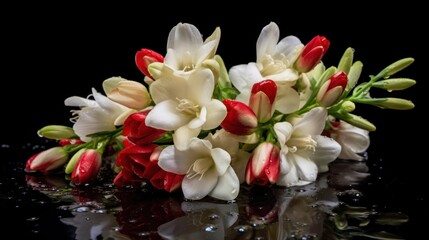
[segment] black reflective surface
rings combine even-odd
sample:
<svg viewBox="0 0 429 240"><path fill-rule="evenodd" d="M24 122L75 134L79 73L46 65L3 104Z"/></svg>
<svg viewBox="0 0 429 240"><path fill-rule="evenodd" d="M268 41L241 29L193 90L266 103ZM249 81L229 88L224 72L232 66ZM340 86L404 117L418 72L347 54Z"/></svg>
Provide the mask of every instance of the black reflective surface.
<svg viewBox="0 0 429 240"><path fill-rule="evenodd" d="M289 188L269 187L251 187L243 185L236 201L225 202L207 198L200 201L186 201L180 193L169 194L154 190L149 186L140 190L132 189L117 189L111 185L111 176L106 176L95 185L78 187L73 187L63 175L46 176L37 174L26 174L23 170L27 158L50 144L43 142L39 144L15 145L3 144L1 150L2 170L0 178L0 198L3 217L2 229L17 238L26 237L33 239L412 239L423 236L423 216L427 211L421 189L412 190L405 178L397 177L398 170L390 173L382 154L370 148L368 152L368 159L363 162L336 161L331 164L329 173L320 174L317 182L306 186Z"/></svg>

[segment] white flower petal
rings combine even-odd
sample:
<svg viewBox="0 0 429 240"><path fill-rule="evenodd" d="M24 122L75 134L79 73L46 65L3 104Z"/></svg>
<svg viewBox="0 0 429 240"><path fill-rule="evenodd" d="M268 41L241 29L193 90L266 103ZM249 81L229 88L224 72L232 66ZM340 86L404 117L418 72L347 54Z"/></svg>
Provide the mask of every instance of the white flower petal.
<svg viewBox="0 0 429 240"><path fill-rule="evenodd" d="M129 108L127 108L111 100L107 97L99 93L94 89L96 88L92 88L92 93L95 100L101 108L105 109L113 113L122 112Z"/></svg>
<svg viewBox="0 0 429 240"><path fill-rule="evenodd" d="M231 164L231 166L234 170L237 175L238 178L240 183L244 183L245 179L245 170L249 159L251 154L248 152L241 150L239 150L236 157L232 159Z"/></svg>
<svg viewBox="0 0 429 240"><path fill-rule="evenodd" d="M225 172L230 166L231 161L231 157L228 152L220 148L213 148L215 149L211 149L211 156L214 162L216 169L217 172L219 176L223 175Z"/></svg>
<svg viewBox="0 0 429 240"><path fill-rule="evenodd" d="M95 107L99 105L96 102L96 101L80 97L74 96L72 97L70 97L64 100L66 101L64 102L66 106L81 107Z"/></svg>
<svg viewBox="0 0 429 240"><path fill-rule="evenodd" d="M282 61L286 61L290 64L293 64L298 56L300 51L303 47L304 46L299 39L295 36L288 36L279 41L275 49L275 51L274 58L279 59L285 59Z"/></svg>
<svg viewBox="0 0 429 240"><path fill-rule="evenodd" d="M348 160L354 160L361 161L365 158L364 157L358 154L352 150L352 148L347 145L343 145L342 148L341 152L338 157L338 158Z"/></svg>
<svg viewBox="0 0 429 240"><path fill-rule="evenodd" d="M277 93L275 105L275 109L285 114L291 113L298 110L300 105L300 97L297 91L291 87L278 84L277 87Z"/></svg>
<svg viewBox="0 0 429 240"><path fill-rule="evenodd" d="M184 125L180 127L174 132L173 137L174 145L175 145L177 149L182 151L188 149L189 146L192 138L197 137L201 130L201 128L190 128L186 125Z"/></svg>
<svg viewBox="0 0 429 240"><path fill-rule="evenodd" d="M102 109L98 107L86 107L80 111L78 120L76 122L73 126L74 131L81 139L83 141L87 142L91 140L91 138L86 136L94 133L106 131L112 131L116 129L115 125L113 124L114 120L113 116L109 112Z"/></svg>
<svg viewBox="0 0 429 240"><path fill-rule="evenodd" d="M219 42L218 38L217 40L210 41L201 46L198 50L197 57L197 59L195 59L195 63L198 64L202 63L205 60L213 57L213 56L216 51Z"/></svg>
<svg viewBox="0 0 429 240"><path fill-rule="evenodd" d="M369 136L369 132L360 128L354 126L346 122L342 121L341 122L338 137L341 142L349 146L354 151L358 153L365 152L368 148L370 143Z"/></svg>
<svg viewBox="0 0 429 240"><path fill-rule="evenodd" d="M311 158L317 165L319 170L319 173L328 171L328 164L333 161L337 158L341 151L341 146L336 141L331 138L325 137L326 136L317 135L319 136L314 136L313 138L317 143L316 150L314 154Z"/></svg>
<svg viewBox="0 0 429 240"><path fill-rule="evenodd" d="M247 82L246 73L247 65L245 64L240 64L242 65L237 65L232 67L229 71L229 76L232 83L234 87L238 89L240 92L246 88L247 86Z"/></svg>
<svg viewBox="0 0 429 240"><path fill-rule="evenodd" d="M197 176L192 178L185 177L182 182L182 190L185 198L192 200L199 200L203 198L209 194L213 189L216 185L218 181L218 176L216 171L214 167L211 169L207 170L201 178L199 177L200 175Z"/></svg>
<svg viewBox="0 0 429 240"><path fill-rule="evenodd" d="M298 72L290 68L288 68L284 70L275 74L268 75L264 76L264 79L270 79L276 82L283 84L289 84L287 85L292 86L296 83L295 82L299 77L299 76Z"/></svg>
<svg viewBox="0 0 429 240"><path fill-rule="evenodd" d="M267 54L271 55L274 54L276 46L279 40L280 31L279 28L276 23L272 22L263 28L258 38L256 47L257 49L257 63L261 62L263 57Z"/></svg>
<svg viewBox="0 0 429 240"><path fill-rule="evenodd" d="M215 198L222 200L232 200L234 199L238 196L240 188L240 183L238 178L236 174L233 169L234 168L228 167L226 171L223 175L218 178L218 182L214 188L208 195Z"/></svg>
<svg viewBox="0 0 429 240"><path fill-rule="evenodd" d="M155 107L151 110L147 116L145 121L146 125L155 128L162 129L168 131L175 130L184 125L188 123L193 117L193 116L177 110L177 101L171 100L166 100L155 105Z"/></svg>
<svg viewBox="0 0 429 240"><path fill-rule="evenodd" d="M327 110L321 107L316 107L307 112L301 120L297 122L293 129L295 129L293 135L297 137L304 137L308 135L320 135L324 129L327 116Z"/></svg>
<svg viewBox="0 0 429 240"><path fill-rule="evenodd" d="M274 129L277 136L278 141L281 147L285 146L286 143L290 138L293 132L293 128L291 124L288 122L279 122L274 125Z"/></svg>
<svg viewBox="0 0 429 240"><path fill-rule="evenodd" d="M180 76L174 75L174 71L168 67L164 67L161 76L155 81L151 84L149 89L151 97L152 97L153 101L157 104L163 101L172 99L173 100L186 98L188 97L187 90L188 87L186 78Z"/></svg>
<svg viewBox="0 0 429 240"><path fill-rule="evenodd" d="M206 107L202 107L201 109L198 117L196 117L189 122L188 127L193 129L197 128L201 128L206 121L207 117L207 111Z"/></svg>
<svg viewBox="0 0 429 240"><path fill-rule="evenodd" d="M158 164L163 170L177 174L181 175L186 174L192 164L194 163L195 159L192 153L193 152L181 152L177 150L176 150L174 146L169 146L162 150L158 159Z"/></svg>
<svg viewBox="0 0 429 240"><path fill-rule="evenodd" d="M115 119L114 124L114 125L119 126L124 124L124 122L128 117L130 115L138 111L133 109L129 109L127 110L122 113Z"/></svg>
<svg viewBox="0 0 429 240"><path fill-rule="evenodd" d="M212 71L206 68L199 68L194 71L189 77L187 87L188 85L188 96L185 97L192 101L201 105L205 105L211 100L214 89L214 77Z"/></svg>
<svg viewBox="0 0 429 240"><path fill-rule="evenodd" d="M312 161L311 160L296 153L294 154L290 154L292 155L294 159L294 163L297 169L298 176L301 181L309 182L313 182L315 181L317 177L318 171L317 165Z"/></svg>
<svg viewBox="0 0 429 240"><path fill-rule="evenodd" d="M200 32L194 25L186 23L180 23L173 27L169 34L167 44L167 49L171 48L176 49L184 50L185 51L191 49L196 49L203 45L203 40Z"/></svg>
<svg viewBox="0 0 429 240"><path fill-rule="evenodd" d="M208 102L205 106L207 110L207 114L205 123L202 127L203 130L209 130L218 127L225 118L227 114L227 111L225 105L220 101L216 99L212 99L212 100Z"/></svg>
<svg viewBox="0 0 429 240"><path fill-rule="evenodd" d="M276 183L277 185L282 186L287 186L287 187L291 186L295 186L298 184L299 180L297 172L295 165L291 164L289 167L289 171L286 173L284 173L280 172L279 175L278 179Z"/></svg>

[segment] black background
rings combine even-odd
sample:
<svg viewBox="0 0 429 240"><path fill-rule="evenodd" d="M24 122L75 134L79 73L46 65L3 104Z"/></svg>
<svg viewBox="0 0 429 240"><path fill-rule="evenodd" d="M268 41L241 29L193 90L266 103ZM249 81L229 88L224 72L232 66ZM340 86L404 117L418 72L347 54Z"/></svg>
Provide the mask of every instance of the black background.
<svg viewBox="0 0 429 240"><path fill-rule="evenodd" d="M420 13L423 7L416 4L380 6L362 5L347 6L324 3L322 7L307 3L297 6L285 2L283 6L260 2L251 10L242 7L234 9L216 2L197 3L194 10L186 8L189 3L183 3L173 6L166 2L160 2L155 6L122 6L115 4L92 7L84 6L29 5L2 7L0 56L1 60L1 143L12 144L31 142L38 138L36 132L41 127L51 124L69 125L70 109L64 106L64 99L70 96L87 96L93 87L102 92L102 81L112 76L120 76L132 80L143 81L143 75L135 66L134 55L140 48L149 48L165 55L167 37L170 29L180 22L193 23L206 38L219 25L222 35L217 54L222 56L227 67L250 62L256 60L256 41L261 29L272 20L279 25L281 38L291 35L298 36L304 44L316 35L326 36L332 43L324 59L325 66L336 65L345 49L352 46L355 50L355 60L361 60L364 65L361 81L368 80L370 75L375 74L394 61L407 57L414 57L416 62L396 76L415 79L418 83L413 87L401 92L374 91L373 96L387 96L408 98L415 103L416 108L409 111L384 110L369 106L358 105L356 112L376 124L377 130L370 135L372 143L370 150L380 152L385 159L386 171L399 183L397 191L404 191L404 197L395 202L399 205L407 205L411 208L423 207L425 175L424 165L427 159L427 126L423 116L425 107L423 100L428 86L424 69L427 62L427 42L422 35L426 31L423 27L426 17ZM427 207L417 210L416 217L427 213ZM410 201L402 203L405 198Z"/></svg>

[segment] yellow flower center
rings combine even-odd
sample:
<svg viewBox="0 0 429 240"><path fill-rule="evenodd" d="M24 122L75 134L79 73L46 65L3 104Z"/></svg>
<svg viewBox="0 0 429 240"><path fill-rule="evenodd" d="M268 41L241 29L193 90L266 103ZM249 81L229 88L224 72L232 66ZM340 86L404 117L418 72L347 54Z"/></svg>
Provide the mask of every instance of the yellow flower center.
<svg viewBox="0 0 429 240"><path fill-rule="evenodd" d="M310 150L314 152L317 145L317 143L311 136L308 136L304 137L293 137L287 141L286 145L287 145L290 152L295 152L299 149L303 149Z"/></svg>
<svg viewBox="0 0 429 240"><path fill-rule="evenodd" d="M179 103L176 108L179 111L184 112L188 114L197 116L198 117L200 113L200 107L198 104L194 104L193 102L189 100L184 98L182 99L176 98L176 99Z"/></svg>
<svg viewBox="0 0 429 240"><path fill-rule="evenodd" d="M212 159L207 157L203 157L198 159L191 165L186 174L188 174L186 176L190 179L198 175L200 175L200 181L203 176L205 172L213 166L213 161Z"/></svg>

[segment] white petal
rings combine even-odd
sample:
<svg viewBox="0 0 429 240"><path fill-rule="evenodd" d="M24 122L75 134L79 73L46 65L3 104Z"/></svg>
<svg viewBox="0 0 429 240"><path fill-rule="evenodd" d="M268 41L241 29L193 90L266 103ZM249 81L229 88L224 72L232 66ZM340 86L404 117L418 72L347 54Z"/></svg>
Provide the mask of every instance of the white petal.
<svg viewBox="0 0 429 240"><path fill-rule="evenodd" d="M66 101L64 102L66 106L81 107L81 108L86 107L95 107L99 105L96 102L96 101L80 97L74 96L72 97L70 97L64 100Z"/></svg>
<svg viewBox="0 0 429 240"><path fill-rule="evenodd" d="M87 135L99 132L107 131L111 131L116 129L115 125L113 124L114 120L113 116L109 112L102 109L98 107L88 107L81 110L79 114L79 118L73 126L74 131L81 139L83 141L87 142L91 140Z"/></svg>
<svg viewBox="0 0 429 240"><path fill-rule="evenodd" d="M246 76L247 80L248 88L252 88L254 84L268 78L264 78L261 74L258 68L256 63L252 62L251 62L247 65L246 72Z"/></svg>
<svg viewBox="0 0 429 240"><path fill-rule="evenodd" d="M180 59L176 58L179 56L174 49L170 48L166 50L168 51L167 52L164 59L164 64L174 69L179 69Z"/></svg>
<svg viewBox="0 0 429 240"><path fill-rule="evenodd" d="M193 156L192 152L181 152L177 150L174 146L169 146L162 150L158 159L158 164L163 170L177 174L181 175L186 174L190 167L194 162L195 161L195 157Z"/></svg>
<svg viewBox="0 0 429 240"><path fill-rule="evenodd" d="M193 154L196 156L193 158L197 159L203 157L207 157L211 155L211 153L212 145L210 141L197 138L192 138L190 142L189 147L190 151L193 151Z"/></svg>
<svg viewBox="0 0 429 240"><path fill-rule="evenodd" d="M275 105L275 109L285 114L291 113L296 111L299 109L300 101L300 97L297 91L292 88L288 86L281 85L279 84L277 89L277 93Z"/></svg>
<svg viewBox="0 0 429 240"><path fill-rule="evenodd" d="M274 125L274 129L277 136L278 141L281 147L285 146L286 143L290 138L293 132L293 128L291 124L288 122L279 122Z"/></svg>
<svg viewBox="0 0 429 240"><path fill-rule="evenodd" d="M215 164L216 170L219 176L223 175L225 172L230 166L231 161L231 157L228 152L220 148L215 148L211 150L211 156Z"/></svg>
<svg viewBox="0 0 429 240"><path fill-rule="evenodd" d="M237 65L232 67L229 71L229 76L231 81L235 88L237 88L240 92L247 87L247 83L246 74L247 65L245 64L240 64L242 65Z"/></svg>
<svg viewBox="0 0 429 240"><path fill-rule="evenodd" d="M172 99L173 100L186 98L188 97L187 90L188 87L186 78L174 74L174 70L173 72L169 67L165 66L161 75L158 79L151 84L149 90L153 101L157 104L163 101Z"/></svg>
<svg viewBox="0 0 429 240"><path fill-rule="evenodd" d="M290 155L294 157L294 162L297 169L297 173L300 180L307 182L313 182L317 179L318 170L317 166L314 162L307 158L295 153Z"/></svg>
<svg viewBox="0 0 429 240"><path fill-rule="evenodd" d="M179 23L171 30L168 37L167 48L180 49L196 49L203 45L203 40L201 34L197 28L194 25L186 23Z"/></svg>
<svg viewBox="0 0 429 240"><path fill-rule="evenodd" d="M342 121L341 121L339 133L338 133L340 141L350 146L352 150L358 153L360 153L366 151L369 146L370 142L369 137L369 132L360 128L354 126L346 122Z"/></svg>
<svg viewBox="0 0 429 240"><path fill-rule="evenodd" d="M238 151L239 143L231 137L230 133L226 132L224 129L220 129L215 132L215 134L213 134L209 133L209 134L205 139L211 142L213 146L213 148L221 148L228 152L231 156L236 154Z"/></svg>
<svg viewBox="0 0 429 240"><path fill-rule="evenodd" d="M201 109L198 117L196 117L189 122L188 127L193 129L197 128L201 128L206 121L207 117L207 111L206 107L202 107Z"/></svg>
<svg viewBox="0 0 429 240"><path fill-rule="evenodd" d="M177 149L182 151L188 149L189 146L192 138L197 137L201 130L201 128L190 128L186 125L184 125L176 130L173 135L173 140L175 145Z"/></svg>
<svg viewBox="0 0 429 240"><path fill-rule="evenodd" d="M317 143L316 150L314 154L311 158L317 165L319 169L319 172L326 172L328 169L328 164L333 161L337 158L341 151L341 146L336 141L331 138L319 135L317 136L313 136L313 138Z"/></svg>
<svg viewBox="0 0 429 240"><path fill-rule="evenodd" d="M296 80L299 78L299 74L294 70L289 68L275 74L264 76L264 79L270 79L281 84L289 84L287 85L292 86L294 85Z"/></svg>
<svg viewBox="0 0 429 240"><path fill-rule="evenodd" d="M287 156L288 156L287 146L283 148L282 149L280 155L280 173L284 175L290 172L293 164L290 161Z"/></svg>
<svg viewBox="0 0 429 240"><path fill-rule="evenodd" d="M276 23L272 22L270 23L264 27L261 32L257 41L257 62L261 62L264 55L274 55L275 49L277 44L279 40L280 31L279 28Z"/></svg>
<svg viewBox="0 0 429 240"><path fill-rule="evenodd" d="M213 99L205 105L207 112L206 120L203 126L202 127L203 130L208 130L213 129L219 126L221 122L226 118L227 112L225 105L220 101L216 99Z"/></svg>
<svg viewBox="0 0 429 240"><path fill-rule="evenodd" d="M251 93L251 89L249 88L248 88L244 90L239 94L237 95L235 100L239 101L247 105L249 105Z"/></svg>
<svg viewBox="0 0 429 240"><path fill-rule="evenodd" d="M312 109L304 115L304 117L299 121L297 123L294 127L294 131L293 135L297 137L304 137L308 135L320 135L322 132L325 126L327 115L327 110L321 107L317 107Z"/></svg>
<svg viewBox="0 0 429 240"><path fill-rule="evenodd" d="M231 166L234 170L237 175L238 178L240 183L244 183L245 179L245 170L249 159L251 154L248 152L241 150L239 150L236 157L232 159L231 164Z"/></svg>
<svg viewBox="0 0 429 240"><path fill-rule="evenodd" d="M96 88L92 88L92 93L94 98L100 107L109 111L113 113L120 113L129 108L127 108L111 100L107 97L99 93L94 89Z"/></svg>
<svg viewBox="0 0 429 240"><path fill-rule="evenodd" d="M198 50L195 61L195 64L199 64L205 60L213 57L213 56L216 51L219 41L220 40L214 40L209 42L208 42L201 46Z"/></svg>
<svg viewBox="0 0 429 240"><path fill-rule="evenodd" d="M117 117L114 121L114 125L119 126L124 124L124 122L128 117L130 115L138 111L133 109L129 109L125 111Z"/></svg>
<svg viewBox="0 0 429 240"><path fill-rule="evenodd" d="M355 152L347 145L342 145L341 153L339 154L338 158L348 160L353 160L362 161L364 159L363 156L360 155Z"/></svg>
<svg viewBox="0 0 429 240"><path fill-rule="evenodd" d="M214 188L208 195L215 198L222 200L232 200L236 198L238 196L240 188L240 183L238 178L236 174L232 168L228 167L226 171L223 175L218 178L218 182Z"/></svg>
<svg viewBox="0 0 429 240"><path fill-rule="evenodd" d="M199 200L203 198L209 194L213 189L216 185L218 181L218 177L215 168L214 168L207 170L201 178L198 176L191 178L185 177L182 182L182 190L185 198L192 200Z"/></svg>
<svg viewBox="0 0 429 240"><path fill-rule="evenodd" d="M288 36L279 41L275 49L275 51L274 58L279 59L283 59L284 62L285 60L291 64L293 64L298 56L300 51L303 47L304 46L299 39L295 36Z"/></svg>
<svg viewBox="0 0 429 240"><path fill-rule="evenodd" d="M177 101L171 100L166 100L155 105L155 107L151 110L147 116L145 121L146 125L152 127L169 131L178 129L178 128L187 124L192 120L193 116L180 111L176 109L177 105Z"/></svg>
<svg viewBox="0 0 429 240"><path fill-rule="evenodd" d="M211 100L214 89L214 77L212 71L206 68L199 68L194 71L189 77L188 82L188 96L185 97L192 101L201 105L205 105Z"/></svg>
<svg viewBox="0 0 429 240"><path fill-rule="evenodd" d="M291 164L288 172L285 174L281 172L279 173L279 177L276 183L278 185L283 186L287 186L287 187L291 186L295 186L299 181L298 175L297 172L295 165Z"/></svg>

